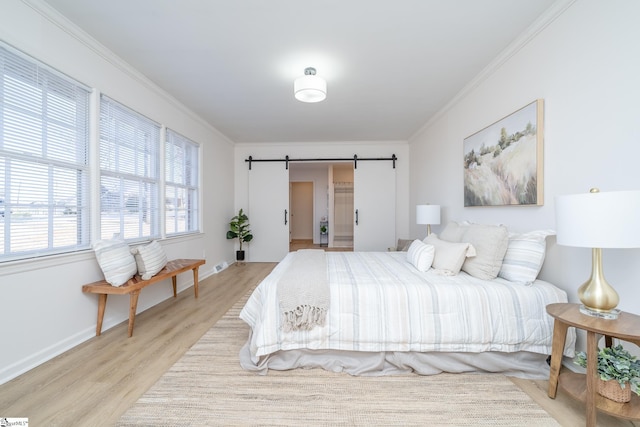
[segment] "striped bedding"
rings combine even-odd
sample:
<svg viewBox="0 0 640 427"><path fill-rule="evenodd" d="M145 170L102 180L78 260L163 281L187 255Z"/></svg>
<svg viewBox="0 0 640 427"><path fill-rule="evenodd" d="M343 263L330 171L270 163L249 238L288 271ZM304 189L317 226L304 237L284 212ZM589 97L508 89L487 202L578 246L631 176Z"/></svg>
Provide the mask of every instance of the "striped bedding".
<svg viewBox="0 0 640 427"><path fill-rule="evenodd" d="M327 267L330 286L330 304L326 324L307 331L283 332L278 308L277 281L293 259L290 253L255 290L239 315L252 329L249 347L251 359L256 364L262 356L282 350L305 349L324 349L369 352L515 352L524 351L543 354L551 354L553 319L545 313L546 304L567 301L566 292L546 282L537 280L530 285L516 284L500 278L490 281L477 279L463 272L456 276L440 276L433 271L419 272L407 260L406 252L327 252ZM568 356L572 356L573 346L568 344ZM569 340L576 339L570 333Z"/></svg>

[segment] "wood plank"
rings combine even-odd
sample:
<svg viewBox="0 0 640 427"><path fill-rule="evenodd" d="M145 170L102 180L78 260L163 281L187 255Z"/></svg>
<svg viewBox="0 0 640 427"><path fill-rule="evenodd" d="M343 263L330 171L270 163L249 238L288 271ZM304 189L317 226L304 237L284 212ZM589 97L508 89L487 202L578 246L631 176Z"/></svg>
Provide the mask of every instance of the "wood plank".
<svg viewBox="0 0 640 427"><path fill-rule="evenodd" d="M627 403L620 403L603 397L595 392L595 405L600 411L627 419L640 420L640 398L634 393L632 393L631 401ZM581 374L572 372L565 372L560 377L560 387L572 397L584 403L587 399L587 391L585 387L586 381L585 374Z"/></svg>
<svg viewBox="0 0 640 427"><path fill-rule="evenodd" d="M561 317L564 322L579 329L590 330L598 334L608 336L612 336L640 345L640 341L638 338L638 326L640 323L640 316L632 313L622 312L617 320L613 322L607 319L600 318L583 314L578 309L579 304L572 304L556 303L547 306L547 312L555 318Z"/></svg>
<svg viewBox="0 0 640 427"><path fill-rule="evenodd" d="M134 291L155 283L169 278L181 273L197 268L205 263L205 259L178 259L169 261L165 267L159 272L148 280L144 280L137 274L125 284L118 287L111 285L104 280L99 281L88 284L82 286L82 291L87 293L108 294L116 294L121 295L128 294Z"/></svg>
<svg viewBox="0 0 640 427"><path fill-rule="evenodd" d="M549 398L547 394L548 388L548 380L529 380L510 377L510 380L518 386L525 392L537 403L559 422L562 427L586 426L585 408L584 403L571 397L566 393L559 393L555 399ZM611 416L604 413L598 413L598 427L640 427L640 423L627 420ZM561 374L563 376L569 371L563 367Z"/></svg>
<svg viewBox="0 0 640 427"><path fill-rule="evenodd" d="M149 279L144 280L137 274L125 284L119 287L114 287L104 280L82 286L82 291L86 293L94 293L100 295L96 331L96 337L101 335L103 321L106 304L107 295L112 294L119 295L130 294L130 301L128 331L128 337L132 337L135 321L138 300L141 289L152 284L171 278L174 298L177 296L177 275L190 270L193 272L193 282L195 298L198 298L198 291L199 287L198 278L198 268L206 262L204 259L177 259L168 262L162 270Z"/></svg>
<svg viewBox="0 0 640 427"><path fill-rule="evenodd" d="M128 325L126 321L11 381L0 386L0 416L28 417L32 425L62 426L67 425L113 425L124 411L130 407L167 370L243 295L265 277L275 265L274 263L253 263L240 266L233 265L221 272L203 280L200 285L200 298L194 299L191 289L182 290L175 300L171 298L137 315L136 335L128 339L122 339Z"/></svg>

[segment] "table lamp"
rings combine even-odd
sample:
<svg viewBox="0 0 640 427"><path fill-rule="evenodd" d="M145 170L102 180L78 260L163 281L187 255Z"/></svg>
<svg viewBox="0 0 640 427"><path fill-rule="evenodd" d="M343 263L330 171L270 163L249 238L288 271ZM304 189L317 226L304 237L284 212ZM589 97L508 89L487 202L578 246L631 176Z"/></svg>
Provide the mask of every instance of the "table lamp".
<svg viewBox="0 0 640 427"><path fill-rule="evenodd" d="M557 243L561 245L592 248L592 266L591 277L578 290L578 295L582 305L579 310L584 314L607 319L616 319L621 311L615 308L619 302L619 297L616 291L605 279L602 266L602 248L640 248L640 191L625 191L601 192L597 189L591 189L589 193L559 196L555 200L555 205L557 236Z"/></svg>
<svg viewBox="0 0 640 427"><path fill-rule="evenodd" d="M440 205L416 205L416 223L422 225L427 224L427 235L431 234L431 224L440 224Z"/></svg>

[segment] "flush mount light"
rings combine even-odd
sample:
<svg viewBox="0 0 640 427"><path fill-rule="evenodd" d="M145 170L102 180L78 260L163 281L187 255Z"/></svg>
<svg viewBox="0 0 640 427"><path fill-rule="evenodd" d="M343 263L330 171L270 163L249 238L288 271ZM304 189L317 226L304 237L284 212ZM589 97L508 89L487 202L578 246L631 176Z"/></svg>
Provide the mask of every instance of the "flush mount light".
<svg viewBox="0 0 640 427"><path fill-rule="evenodd" d="M295 80L294 85L294 94L296 99L300 101L310 103L321 102L326 98L327 88L326 80L316 75L316 71L314 67L309 67L304 70L305 75Z"/></svg>

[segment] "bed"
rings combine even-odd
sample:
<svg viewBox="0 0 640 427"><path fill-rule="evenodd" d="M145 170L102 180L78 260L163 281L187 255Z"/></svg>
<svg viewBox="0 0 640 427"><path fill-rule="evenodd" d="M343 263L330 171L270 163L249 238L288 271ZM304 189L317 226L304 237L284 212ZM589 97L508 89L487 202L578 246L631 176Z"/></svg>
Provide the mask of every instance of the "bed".
<svg viewBox="0 0 640 427"><path fill-rule="evenodd" d="M409 259L410 252L321 252L325 260L329 293L328 309L323 324L307 329L285 330L280 309L278 284L296 265L299 252L289 253L255 289L239 315L250 327L250 334L240 354L242 368L264 374L270 369L320 368L357 375L382 375L412 372L428 375L444 372L499 372L506 375L535 379L548 379L549 370L546 360L551 351L554 320L546 314L545 308L549 303L568 302L566 293L554 285L537 279L527 283L517 283L498 276L488 281L462 271L447 275L442 269L428 268L421 271ZM575 332L570 330L564 355L574 356Z"/></svg>

